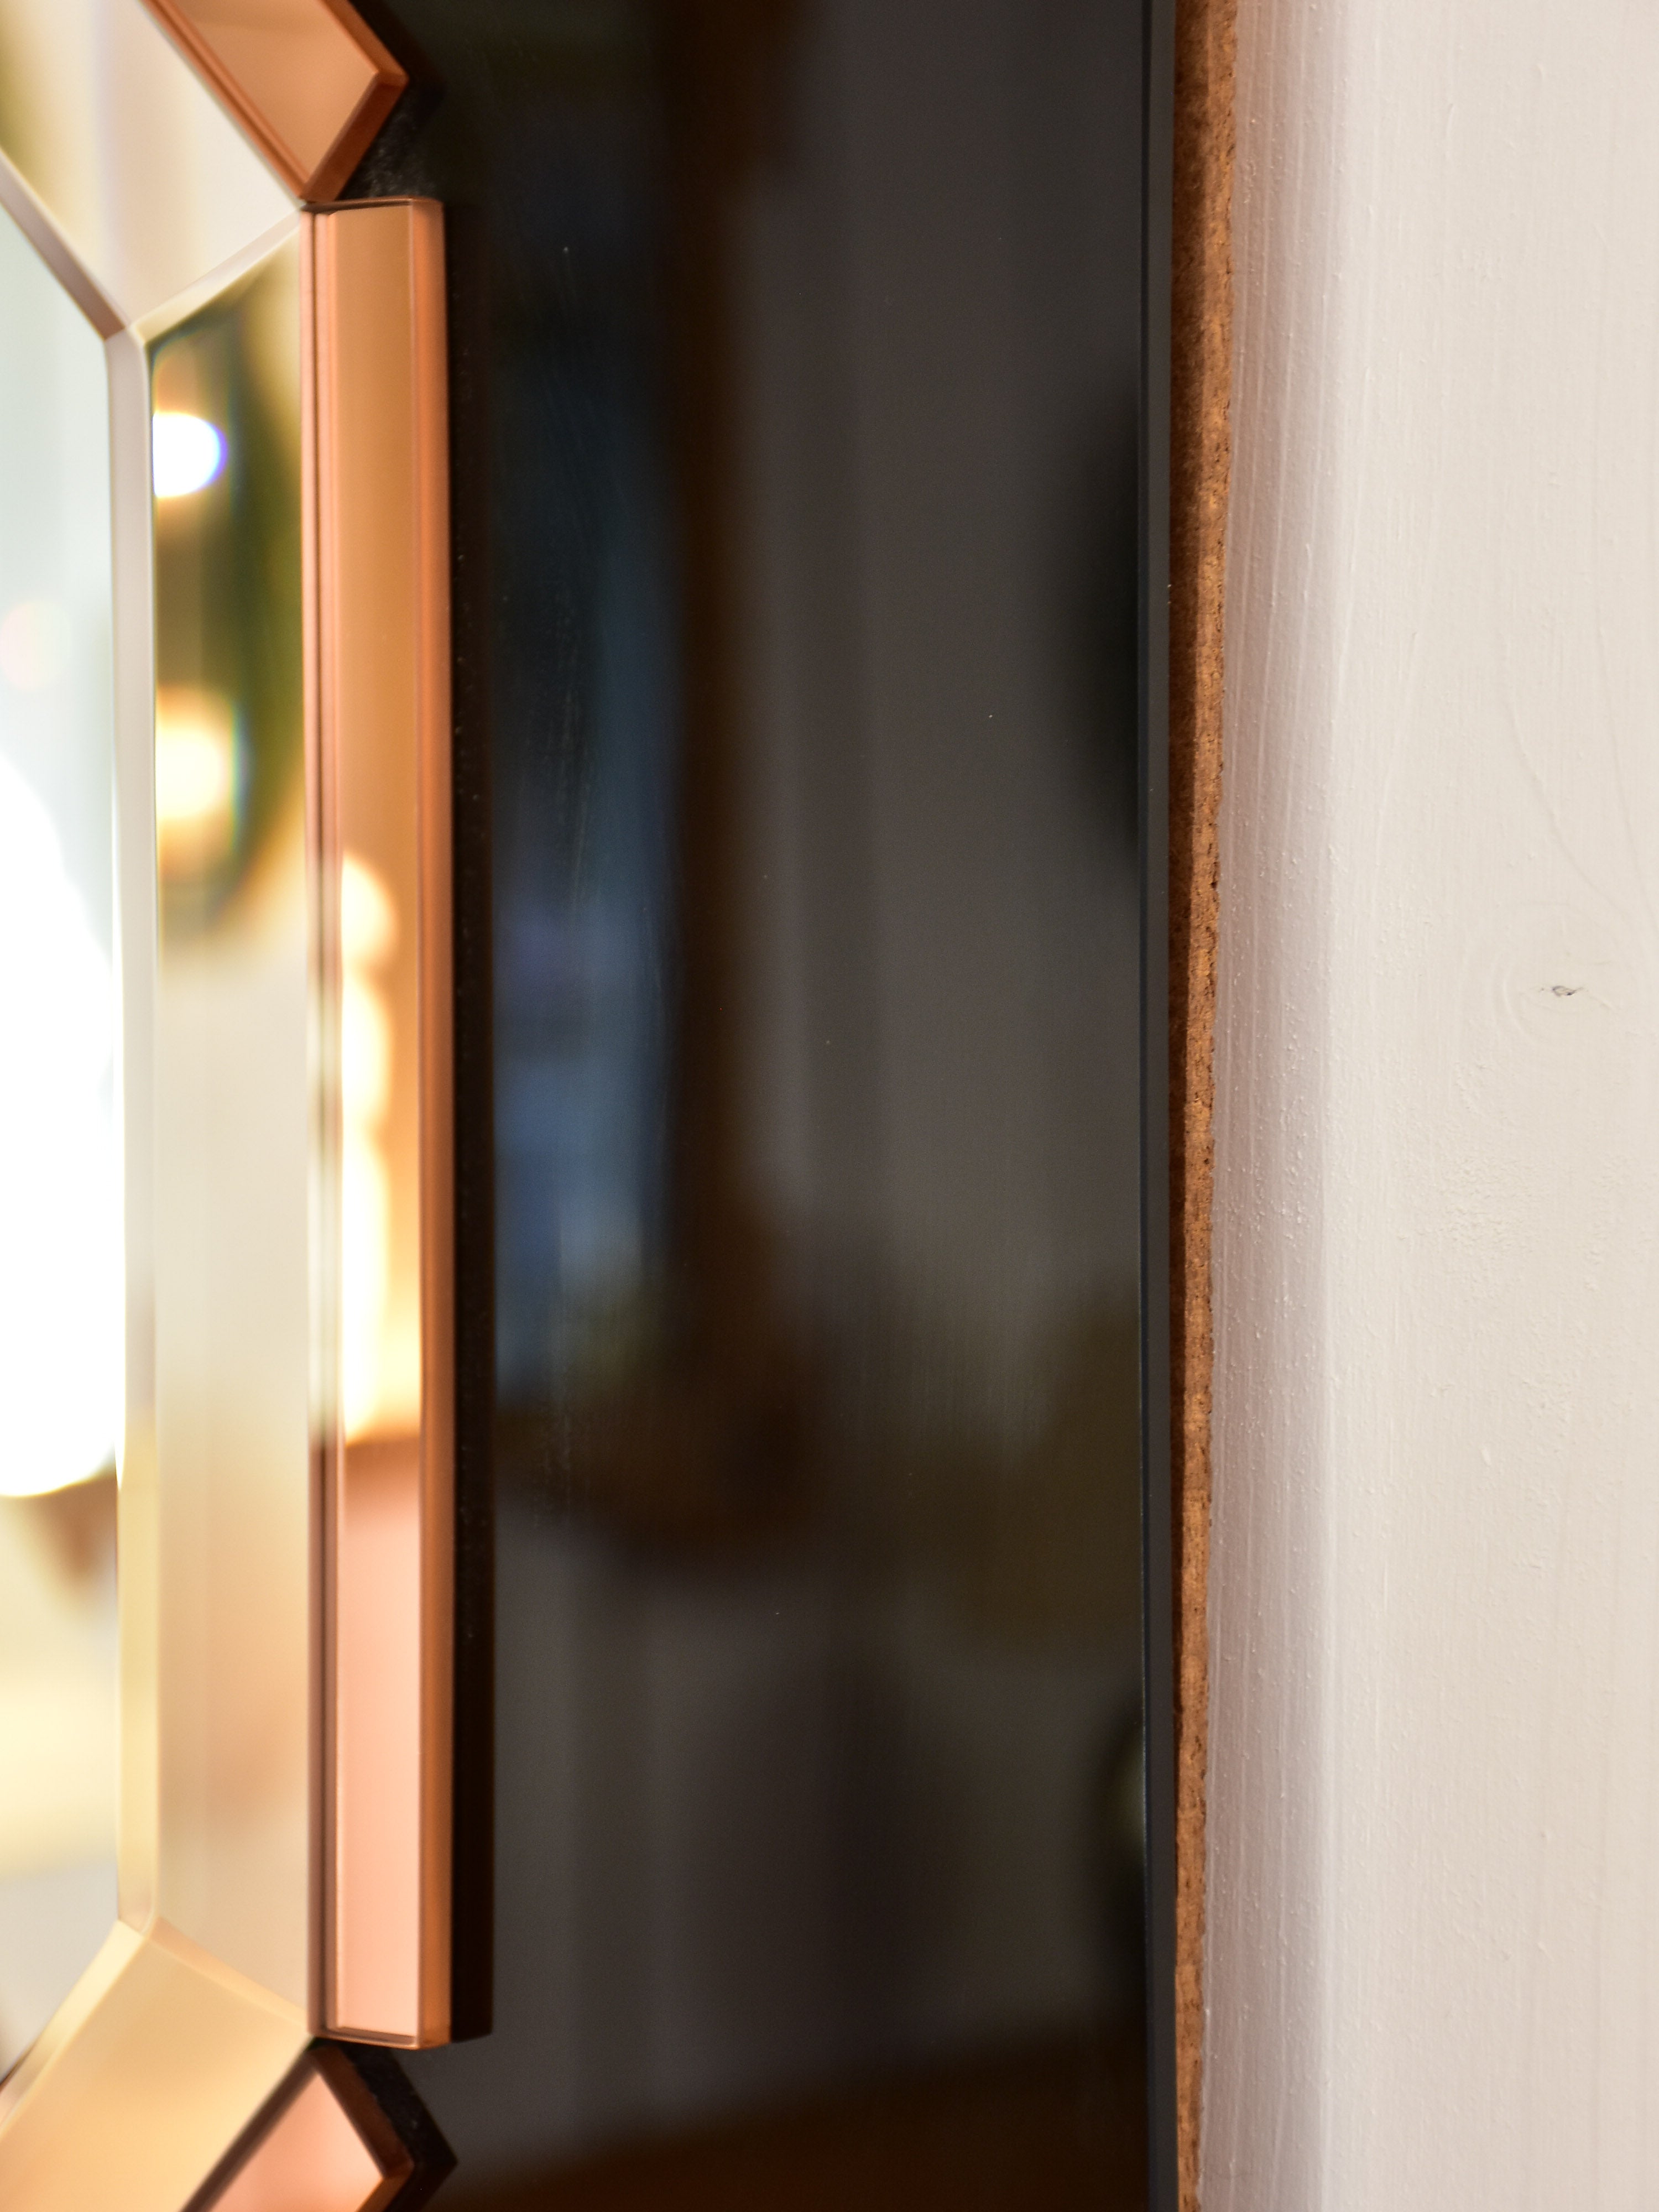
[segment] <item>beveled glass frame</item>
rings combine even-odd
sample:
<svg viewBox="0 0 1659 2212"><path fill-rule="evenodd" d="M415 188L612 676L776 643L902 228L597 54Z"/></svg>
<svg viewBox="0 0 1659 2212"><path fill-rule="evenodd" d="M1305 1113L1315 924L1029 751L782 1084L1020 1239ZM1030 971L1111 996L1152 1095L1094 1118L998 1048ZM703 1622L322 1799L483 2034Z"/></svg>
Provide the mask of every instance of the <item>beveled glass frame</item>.
<svg viewBox="0 0 1659 2212"><path fill-rule="evenodd" d="M0 2088L0 2202L35 2212L117 2203L127 2212L264 2203L283 2173L310 2175L328 2212L417 2202L443 2170L442 2149L315 2036L420 2047L452 2034L454 1423L447 493L441 213L428 204L305 204L343 183L404 87L397 63L341 0L0 0L8 98L0 104L0 200L106 343L112 419L118 893L126 1280L126 1415L118 1473L120 1685L119 1916L94 1963ZM153 363L167 336L277 263L296 280L292 337L301 532L303 807L294 811L295 898L280 951L301 1013L269 1052L298 1118L279 1158L234 1122L228 1142L193 1159L163 1061L167 967L157 857L157 536L150 473ZM349 1208L352 1055L342 1030L352 980L342 916L344 872L368 850L396 908L376 960L388 1053L386 1267L376 1313L398 1307L405 1385L351 1417L341 1377L352 1273L340 1225ZM268 1171L270 1215L307 1252L283 1315L282 1391L300 1418L276 1436L245 1377L216 1376L174 1288L165 1193L197 1176L204 1210Z"/></svg>

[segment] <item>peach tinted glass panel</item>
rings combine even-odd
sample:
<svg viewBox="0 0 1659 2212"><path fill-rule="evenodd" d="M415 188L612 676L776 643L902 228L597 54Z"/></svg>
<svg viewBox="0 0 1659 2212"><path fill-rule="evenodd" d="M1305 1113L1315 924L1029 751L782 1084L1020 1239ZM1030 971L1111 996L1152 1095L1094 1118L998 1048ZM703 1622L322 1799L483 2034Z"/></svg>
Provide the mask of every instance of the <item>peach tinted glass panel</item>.
<svg viewBox="0 0 1659 2212"><path fill-rule="evenodd" d="M330 1463L332 1833L325 2019L334 2031L411 2044L442 2039L448 2028L453 1526L453 1307L447 510L441 216L434 206L386 203L343 210L310 222L315 348L318 696L325 874L338 885L332 988L338 1013L337 1434Z"/></svg>
<svg viewBox="0 0 1659 2212"><path fill-rule="evenodd" d="M303 2083L222 2192L213 2200L212 2212L362 2212L388 2200L402 2175L388 2177L329 2083L307 2062Z"/></svg>
<svg viewBox="0 0 1659 2212"><path fill-rule="evenodd" d="M240 121L266 152L293 191L303 197L324 197L339 186L364 151L406 82L402 70L350 9L323 0L149 0L157 15L179 39Z"/></svg>
<svg viewBox="0 0 1659 2212"><path fill-rule="evenodd" d="M48 2027L0 2089L0 2204L19 2212L178 2212L192 2200L248 2121L277 2092L307 2045L303 2016L232 1973L160 1923L146 1936L117 1922L98 1958Z"/></svg>

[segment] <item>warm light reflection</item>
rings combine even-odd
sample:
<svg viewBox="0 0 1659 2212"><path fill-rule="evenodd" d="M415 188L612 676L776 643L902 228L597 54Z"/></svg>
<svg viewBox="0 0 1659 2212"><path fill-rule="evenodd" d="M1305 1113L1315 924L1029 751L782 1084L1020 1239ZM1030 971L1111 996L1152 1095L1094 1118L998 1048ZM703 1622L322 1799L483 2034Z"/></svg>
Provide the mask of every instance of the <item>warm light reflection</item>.
<svg viewBox="0 0 1659 2212"><path fill-rule="evenodd" d="M164 687L157 694L155 744L155 797L158 865L164 878L204 873L222 861L233 848L237 823L238 791L236 727L232 703L220 695L189 687Z"/></svg>
<svg viewBox="0 0 1659 2212"><path fill-rule="evenodd" d="M68 659L70 641L70 621L63 608L50 599L33 599L13 606L0 623L0 672L15 690L33 693L47 689L63 672Z"/></svg>
<svg viewBox="0 0 1659 2212"><path fill-rule="evenodd" d="M152 425L152 471L155 495L159 501L185 496L205 489L220 475L227 452L223 436L215 425L198 416L186 412L165 410L155 414Z"/></svg>
<svg viewBox="0 0 1659 2212"><path fill-rule="evenodd" d="M0 1087L0 1494L23 1497L79 1482L113 1462L121 1403L119 1196L110 1075L114 1030L109 967L64 866L58 835L45 808L21 775L0 757L0 1044L7 1072Z"/></svg>
<svg viewBox="0 0 1659 2212"><path fill-rule="evenodd" d="M384 972L396 949L398 933L395 906L380 875L358 856L348 854L343 862L341 894L342 1301L342 1398L345 1436L353 1440L381 1427L393 1410L399 1363L388 1340L392 1191L386 1138L392 1095L393 1030Z"/></svg>

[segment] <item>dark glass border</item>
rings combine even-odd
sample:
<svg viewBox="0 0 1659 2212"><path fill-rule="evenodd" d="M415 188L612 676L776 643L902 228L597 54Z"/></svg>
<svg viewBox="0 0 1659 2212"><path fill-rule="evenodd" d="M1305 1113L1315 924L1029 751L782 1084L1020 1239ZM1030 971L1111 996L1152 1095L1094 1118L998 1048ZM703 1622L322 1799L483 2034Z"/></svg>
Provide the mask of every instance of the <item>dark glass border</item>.
<svg viewBox="0 0 1659 2212"><path fill-rule="evenodd" d="M1175 0L1142 0L1143 70L1140 383L1139 409L1138 720L1140 861L1140 1384L1143 1525L1143 1695L1146 1799L1146 1989L1150 2212L1178 2212L1175 1966L1176 1962L1174 1550L1170 1308L1172 1252L1170 1208L1169 644ZM454 209L447 210L453 428L455 441L457 1128L475 1133L458 1165L460 1613L458 1620L456 2037L488 2032L489 2006L491 1795L483 1780L492 1763L491 1407L494 1400L487 704L482 637L488 617L486 529L468 493L484 440L482 391L469 351L480 319L478 245ZM393 195L422 188L419 155L414 149L422 124L437 100L435 76L384 0L354 0L410 73L411 88L342 198Z"/></svg>

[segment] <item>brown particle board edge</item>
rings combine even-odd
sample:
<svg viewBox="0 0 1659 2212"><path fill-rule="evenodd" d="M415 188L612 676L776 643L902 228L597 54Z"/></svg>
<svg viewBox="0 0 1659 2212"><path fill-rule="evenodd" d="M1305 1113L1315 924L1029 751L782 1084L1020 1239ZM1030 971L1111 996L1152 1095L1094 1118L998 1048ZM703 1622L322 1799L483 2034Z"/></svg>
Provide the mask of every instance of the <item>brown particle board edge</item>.
<svg viewBox="0 0 1659 2212"><path fill-rule="evenodd" d="M1210 1522L1212 1364L1211 1222L1213 1182L1213 1072L1218 880L1218 817L1222 773L1223 639L1232 329L1231 209L1236 0L1177 0L1175 30L1171 314L1170 689L1170 1007L1172 1467L1176 1720L1176 2098L1180 2212L1197 2212L1203 2063L1206 1773L1208 1694L1206 1593Z"/></svg>

